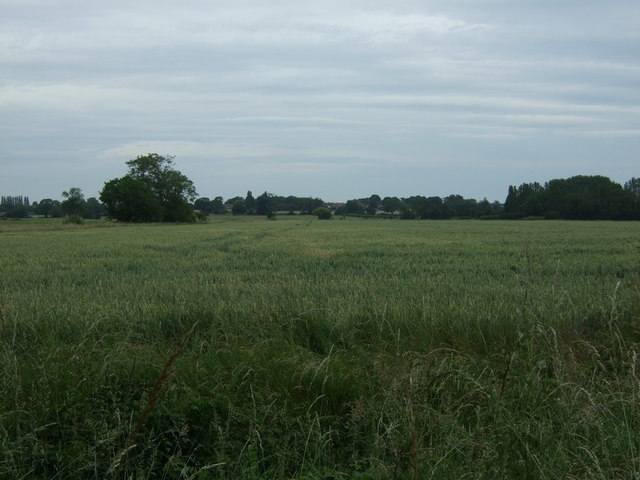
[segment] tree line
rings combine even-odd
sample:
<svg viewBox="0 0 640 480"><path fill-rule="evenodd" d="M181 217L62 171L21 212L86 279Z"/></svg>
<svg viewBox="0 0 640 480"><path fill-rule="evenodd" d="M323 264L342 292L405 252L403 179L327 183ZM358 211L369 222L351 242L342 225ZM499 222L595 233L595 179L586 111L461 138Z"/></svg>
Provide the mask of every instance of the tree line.
<svg viewBox="0 0 640 480"><path fill-rule="evenodd" d="M504 207L504 218L535 217L586 220L640 220L640 178L632 178L623 186L603 176L575 176L567 179L554 179L542 185L538 183L526 183L516 187L510 185Z"/></svg>
<svg viewBox="0 0 640 480"><path fill-rule="evenodd" d="M47 198L30 203L28 196L6 197L3 196L0 205L0 215L10 218L27 218L35 215L47 218L59 218L67 216L78 216L82 218L89 218L98 219L103 217L106 212L104 204L94 197L85 199L84 195L79 188L75 187L62 193L63 201Z"/></svg>
<svg viewBox="0 0 640 480"><path fill-rule="evenodd" d="M256 197L251 192L225 200L221 197L198 197L193 182L175 168L174 157L151 153L126 162L129 171L126 175L106 182L98 198L85 199L80 188L74 187L62 193L62 201L47 198L30 204L28 196L0 196L0 216L18 218L36 215L56 217L99 218L105 216L123 222L192 222L210 215L259 215L274 219L277 214L290 214L315 215L326 220L334 216L373 216L406 219L448 219L453 218L506 219L531 218L562 219L640 220L640 178L632 178L622 186L603 176L576 176L566 179L553 179L543 185L536 182L509 187L505 202L483 200L479 201L456 194L445 197L416 195L409 197L381 197L376 194L363 198L355 198L342 203L327 203L319 198L276 195L266 192Z"/></svg>

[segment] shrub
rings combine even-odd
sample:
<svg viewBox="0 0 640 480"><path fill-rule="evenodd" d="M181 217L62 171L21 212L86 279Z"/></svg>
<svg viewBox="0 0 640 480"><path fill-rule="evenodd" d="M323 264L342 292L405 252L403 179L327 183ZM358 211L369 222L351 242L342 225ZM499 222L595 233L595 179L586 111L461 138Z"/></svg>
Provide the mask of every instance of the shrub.
<svg viewBox="0 0 640 480"><path fill-rule="evenodd" d="M312 211L312 214L317 216L319 220L328 220L332 218L333 213L329 208L325 207L318 207Z"/></svg>
<svg viewBox="0 0 640 480"><path fill-rule="evenodd" d="M84 223L84 222L83 218L79 215L71 215L67 217L63 220L64 225L65 224L75 224L79 225Z"/></svg>
<svg viewBox="0 0 640 480"><path fill-rule="evenodd" d="M414 211L407 207L403 206L400 211L400 218L403 219L407 220L411 220L416 218Z"/></svg>

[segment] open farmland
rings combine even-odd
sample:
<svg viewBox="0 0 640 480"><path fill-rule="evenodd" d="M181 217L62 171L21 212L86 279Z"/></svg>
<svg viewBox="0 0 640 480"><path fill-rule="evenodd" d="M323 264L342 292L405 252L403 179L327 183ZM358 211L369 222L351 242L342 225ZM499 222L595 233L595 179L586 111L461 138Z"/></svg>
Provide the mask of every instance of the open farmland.
<svg viewBox="0 0 640 480"><path fill-rule="evenodd" d="M445 478L639 478L640 465L640 223L339 220L324 221L295 216L271 220L230 217L210 219L208 224L123 226L101 223L67 226L56 220L0 222L0 478L332 479Z"/></svg>

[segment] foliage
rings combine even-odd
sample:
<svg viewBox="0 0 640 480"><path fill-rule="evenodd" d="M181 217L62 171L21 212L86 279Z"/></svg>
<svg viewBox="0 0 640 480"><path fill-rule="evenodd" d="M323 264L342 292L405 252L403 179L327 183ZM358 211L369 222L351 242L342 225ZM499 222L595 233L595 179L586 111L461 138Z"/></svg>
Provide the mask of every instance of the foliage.
<svg viewBox="0 0 640 480"><path fill-rule="evenodd" d="M69 216L74 215L81 216L84 214L85 200L84 195L79 187L73 187L66 191L62 192L62 196L66 199L60 203L60 205L64 213Z"/></svg>
<svg viewBox="0 0 640 480"><path fill-rule="evenodd" d="M198 198L194 203L194 208L208 214L220 215L226 213L226 208L223 202L223 198L219 196L211 200L209 198L205 197Z"/></svg>
<svg viewBox="0 0 640 480"><path fill-rule="evenodd" d="M101 201L105 203L108 215L116 220L128 222L190 222L195 220L194 210L190 202L196 198L196 192L193 182L174 168L174 157L170 156L165 157L151 153L126 162L130 172L123 177L111 180L106 183L100 194Z"/></svg>
<svg viewBox="0 0 640 480"><path fill-rule="evenodd" d="M348 200L345 205L345 213L348 214L359 214L364 213L364 209L362 205L358 200L354 199L350 200Z"/></svg>
<svg viewBox="0 0 640 480"><path fill-rule="evenodd" d="M47 198L40 201L35 208L35 213L38 215L42 215L47 219L51 213L56 205L56 201L51 199Z"/></svg>
<svg viewBox="0 0 640 480"><path fill-rule="evenodd" d="M391 214L400 209L403 204L401 200L396 197L385 197L382 201L382 205L383 209L387 214Z"/></svg>
<svg viewBox="0 0 640 480"><path fill-rule="evenodd" d="M6 196L2 195L4 196L0 196L0 207L3 211L19 205L28 205L30 204L28 196Z"/></svg>
<svg viewBox="0 0 640 480"><path fill-rule="evenodd" d="M314 209L319 207L324 206L324 202L318 198L305 197L287 196L287 197L272 195L271 200L273 203L273 207L276 211L285 212L298 212L303 215L311 215Z"/></svg>
<svg viewBox="0 0 640 480"><path fill-rule="evenodd" d="M416 218L415 212L405 205L404 205L400 207L400 218L404 220L411 220Z"/></svg>
<svg viewBox="0 0 640 480"><path fill-rule="evenodd" d="M234 202L231 210L233 215L238 215L245 214L247 210L246 207L245 203L243 199L238 199L234 201Z"/></svg>
<svg viewBox="0 0 640 480"><path fill-rule="evenodd" d="M260 215L264 215L269 217L275 214L275 205L272 199L272 195L265 192L262 195L258 196L255 202L255 214Z"/></svg>
<svg viewBox="0 0 640 480"><path fill-rule="evenodd" d="M365 210L368 215L375 215L380 206L381 202L381 199L379 195L375 194L374 194L369 197L369 198L366 203L366 208Z"/></svg>
<svg viewBox="0 0 640 480"><path fill-rule="evenodd" d="M629 181L625 182L624 189L629 192L635 197L636 201L640 202L640 178L634 177L629 180Z"/></svg>
<svg viewBox="0 0 640 480"><path fill-rule="evenodd" d="M251 191L248 191L246 195L245 200L246 213L250 215L256 214L256 201L254 197L253 196Z"/></svg>
<svg viewBox="0 0 640 480"><path fill-rule="evenodd" d="M195 211L194 214L196 220L200 222L206 222L208 218L208 214L202 211Z"/></svg>
<svg viewBox="0 0 640 480"><path fill-rule="evenodd" d="M202 197L195 200L194 204L194 208L197 210L207 214L212 213L212 202L209 198L205 197Z"/></svg>
<svg viewBox="0 0 640 480"><path fill-rule="evenodd" d="M71 224L80 225L84 223L83 219L80 215L74 214L66 217L63 221L64 224Z"/></svg>
<svg viewBox="0 0 640 480"><path fill-rule="evenodd" d="M28 205L21 204L8 208L6 211L8 218L27 218L30 213L30 209Z"/></svg>
<svg viewBox="0 0 640 480"><path fill-rule="evenodd" d="M220 196L216 196L211 202L210 209L210 213L217 215L221 215L225 213L226 213L226 208L223 202L223 197Z"/></svg>
<svg viewBox="0 0 640 480"><path fill-rule="evenodd" d="M420 195L416 196L413 196L407 199L403 199L407 207L411 209L416 217L422 219L448 219L456 213L451 208L451 203L458 205L463 205L461 196L452 196L449 205L446 205L444 201L439 197L433 196L428 198Z"/></svg>
<svg viewBox="0 0 640 480"><path fill-rule="evenodd" d="M333 213L330 208L324 207L319 207L315 209L314 209L312 213L318 217L318 219L323 220L328 220L332 218Z"/></svg>
<svg viewBox="0 0 640 480"><path fill-rule="evenodd" d="M625 188L603 176L575 176L567 179L555 179L548 182L543 186L537 183L523 184L518 187L510 186L505 204L505 213L511 217L538 216L543 215L547 218L606 220L619 220L640 219L640 205L634 193L634 178L625 184Z"/></svg>
<svg viewBox="0 0 640 480"><path fill-rule="evenodd" d="M105 203L108 215L116 220L126 222L157 222L162 220L162 205L160 199L156 197L148 184L141 180L128 175L106 182L100 194L100 199Z"/></svg>
<svg viewBox="0 0 640 480"><path fill-rule="evenodd" d="M105 213L105 207L96 197L91 197L86 200L84 207L84 214L85 218L100 219Z"/></svg>
<svg viewBox="0 0 640 480"><path fill-rule="evenodd" d="M0 212L5 212L7 217L12 218L25 218L29 216L32 210L28 196L0 196Z"/></svg>

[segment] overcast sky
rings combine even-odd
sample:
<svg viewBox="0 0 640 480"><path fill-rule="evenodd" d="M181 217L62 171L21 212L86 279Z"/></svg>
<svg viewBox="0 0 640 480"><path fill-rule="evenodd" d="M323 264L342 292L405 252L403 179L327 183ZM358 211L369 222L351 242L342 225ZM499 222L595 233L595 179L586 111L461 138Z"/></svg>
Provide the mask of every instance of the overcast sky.
<svg viewBox="0 0 640 480"><path fill-rule="evenodd" d="M59 199L62 191L77 185L88 196L97 196L105 181L126 174L125 161L150 152L174 155L177 168L193 180L201 197L232 196L268 191L280 195L318 196L329 202L372 195L393 196L461 194L466 197L504 201L510 184L601 173L620 183L640 174L640 0L358 0L270 0L93 1L83 0L0 0L0 195L28 195L32 201L47 197Z"/></svg>

